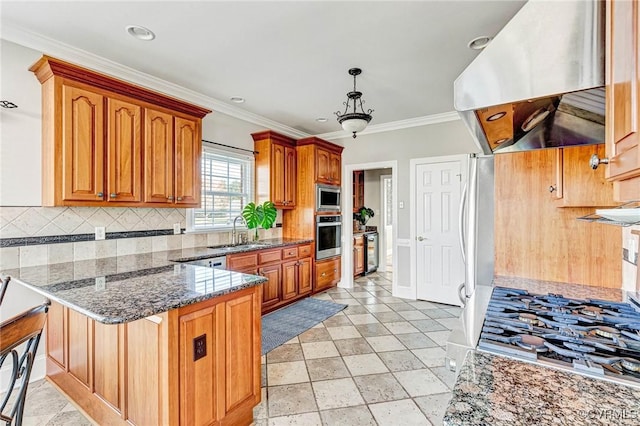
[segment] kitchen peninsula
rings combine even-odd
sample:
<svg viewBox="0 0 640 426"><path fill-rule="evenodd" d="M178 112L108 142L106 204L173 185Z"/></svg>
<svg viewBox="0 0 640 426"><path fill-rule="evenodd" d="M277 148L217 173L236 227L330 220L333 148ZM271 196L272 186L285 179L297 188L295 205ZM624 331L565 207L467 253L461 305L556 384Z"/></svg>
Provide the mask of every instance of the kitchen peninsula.
<svg viewBox="0 0 640 426"><path fill-rule="evenodd" d="M22 284L52 301L48 316L46 340L48 378L99 424L175 425L218 424L250 424L253 420L253 408L260 400L261 284L267 280L263 277L198 266L176 263L171 260L205 257L213 250L202 248L123 256L87 261L81 261L2 271L16 283Z"/></svg>

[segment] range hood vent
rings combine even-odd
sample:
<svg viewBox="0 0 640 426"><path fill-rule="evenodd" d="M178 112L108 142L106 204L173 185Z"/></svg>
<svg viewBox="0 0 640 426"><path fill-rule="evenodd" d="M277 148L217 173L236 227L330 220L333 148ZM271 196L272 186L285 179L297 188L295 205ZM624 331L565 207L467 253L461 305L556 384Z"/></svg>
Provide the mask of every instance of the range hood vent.
<svg viewBox="0 0 640 426"><path fill-rule="evenodd" d="M559 1L530 0L454 82L454 105L474 137L480 149L486 154L599 143L604 143L604 2L596 0L581 0Z"/></svg>

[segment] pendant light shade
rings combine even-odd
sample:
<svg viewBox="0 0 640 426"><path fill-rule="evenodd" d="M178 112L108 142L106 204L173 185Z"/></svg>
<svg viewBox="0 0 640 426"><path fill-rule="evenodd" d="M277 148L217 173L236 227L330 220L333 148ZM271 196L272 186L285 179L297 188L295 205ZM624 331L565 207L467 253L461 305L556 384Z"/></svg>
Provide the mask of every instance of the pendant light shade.
<svg viewBox="0 0 640 426"><path fill-rule="evenodd" d="M340 111L335 112L338 121L342 126L344 130L353 134L353 138L356 138L356 133L363 131L371 120L373 110L369 109L365 112L363 106L362 93L356 90L356 76L361 74L362 70L358 68L352 68L347 72L354 77L354 84L353 91L347 93L347 101L343 103L345 106L345 110L341 115ZM357 110L359 106L360 111Z"/></svg>

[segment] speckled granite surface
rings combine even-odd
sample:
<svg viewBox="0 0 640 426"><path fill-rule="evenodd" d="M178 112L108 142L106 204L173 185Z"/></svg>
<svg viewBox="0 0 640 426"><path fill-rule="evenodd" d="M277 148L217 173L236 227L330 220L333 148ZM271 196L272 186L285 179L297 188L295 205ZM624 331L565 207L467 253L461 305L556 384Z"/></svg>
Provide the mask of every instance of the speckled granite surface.
<svg viewBox="0 0 640 426"><path fill-rule="evenodd" d="M47 265L0 271L0 275L9 275L14 282L21 284L47 297L102 323L113 324L128 322L260 284L267 280L262 277L198 266L174 263L178 259L193 260L222 255L210 248L195 248L169 251ZM258 248L236 247L222 254L243 252L265 248L274 248L310 242L309 240L271 239L261 241ZM95 280L104 277L104 285Z"/></svg>
<svg viewBox="0 0 640 426"><path fill-rule="evenodd" d="M640 389L625 386L515 360L500 356L470 350L454 387L452 397L443 420L444 425L489 425L493 426L542 425L640 425Z"/></svg>
<svg viewBox="0 0 640 426"><path fill-rule="evenodd" d="M214 256L225 256L231 254L247 252L258 250L282 247L313 242L313 239L297 239L276 238L272 239L267 239L240 245L232 246L215 246L204 248L177 250L173 252L174 256L171 260L184 262L185 261L198 260Z"/></svg>

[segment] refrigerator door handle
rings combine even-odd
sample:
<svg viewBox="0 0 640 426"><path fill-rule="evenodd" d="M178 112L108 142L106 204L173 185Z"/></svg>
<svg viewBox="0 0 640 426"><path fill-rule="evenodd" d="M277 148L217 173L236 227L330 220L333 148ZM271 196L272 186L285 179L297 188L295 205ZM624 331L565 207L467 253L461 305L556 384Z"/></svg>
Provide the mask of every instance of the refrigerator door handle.
<svg viewBox="0 0 640 426"><path fill-rule="evenodd" d="M463 282L458 288L458 297L462 304L462 307L465 307L467 302L466 296L462 294L465 292L465 283Z"/></svg>
<svg viewBox="0 0 640 426"><path fill-rule="evenodd" d="M461 198L459 213L459 241L462 257L463 263L466 264L466 246L465 239L466 241L465 224L465 211L467 199L467 191L468 187L466 182L465 182L462 193Z"/></svg>

